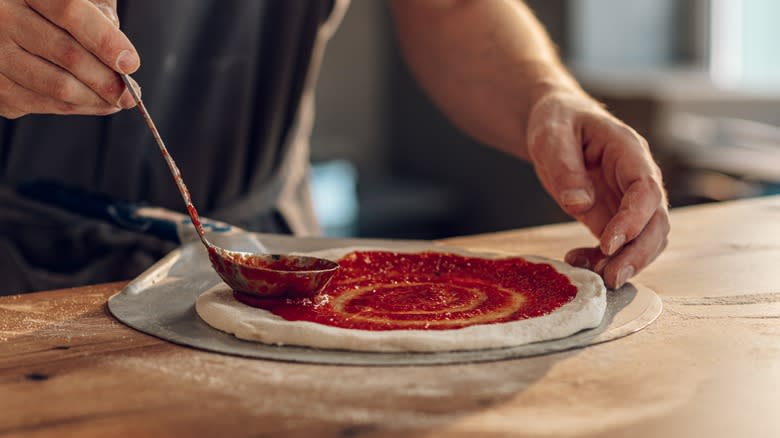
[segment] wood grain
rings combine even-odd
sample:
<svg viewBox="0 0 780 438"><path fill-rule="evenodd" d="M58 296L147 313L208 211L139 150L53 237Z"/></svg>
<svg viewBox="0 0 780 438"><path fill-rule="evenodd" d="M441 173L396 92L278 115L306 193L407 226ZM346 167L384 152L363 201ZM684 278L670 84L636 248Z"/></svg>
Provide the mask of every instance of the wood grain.
<svg viewBox="0 0 780 438"><path fill-rule="evenodd" d="M636 280L656 290L664 299L665 311L656 323L641 332L613 342L574 351L519 360L455 366L407 367L344 367L294 364L237 358L175 346L137 332L114 320L105 310L106 299L122 287L121 283L0 298L0 436L279 436L603 436L650 437L661 436L780 436L780 269L780 197L674 210L670 248ZM560 258L571 247L596 242L579 225L567 224L452 239L448 243L471 248L495 249Z"/></svg>

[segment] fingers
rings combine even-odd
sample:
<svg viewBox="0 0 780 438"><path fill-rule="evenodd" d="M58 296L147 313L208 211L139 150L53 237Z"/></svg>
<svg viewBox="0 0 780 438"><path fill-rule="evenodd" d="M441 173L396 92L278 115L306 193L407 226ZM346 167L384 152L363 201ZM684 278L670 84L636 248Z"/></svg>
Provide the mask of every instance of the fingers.
<svg viewBox="0 0 780 438"><path fill-rule="evenodd" d="M668 211L664 209L659 209L654 213L645 230L635 239L630 243L624 246L622 250L613 256L605 256L599 247L587 248L577 248L568 252L565 257L566 262L574 266L591 270L602 276L608 287L615 289L623 286L628 280L655 260L665 248L668 242L668 234L670 229Z"/></svg>
<svg viewBox="0 0 780 438"><path fill-rule="evenodd" d="M598 247L593 247L591 248L577 248L568 252L565 257L565 261L573 266L591 270L595 272L596 270L596 266L603 260L609 259L604 255Z"/></svg>
<svg viewBox="0 0 780 438"><path fill-rule="evenodd" d="M13 63L9 63L4 70L3 74L17 84L36 93L48 96L63 102L91 106L107 105L101 97L94 93L91 89L64 70L34 55L17 48L11 50L9 54L13 59Z"/></svg>
<svg viewBox="0 0 780 438"><path fill-rule="evenodd" d="M622 197L620 207L604 229L600 240L601 250L607 255L614 255L625 243L630 242L638 236L646 226L653 215L658 209L662 202L662 190L652 178L643 178L632 183Z"/></svg>
<svg viewBox="0 0 780 438"><path fill-rule="evenodd" d="M123 33L116 27L115 22L111 19L96 5L86 0L26 0L29 5L40 14L66 31L105 64L119 73L129 74L134 72L140 67L140 59L134 47ZM111 4L103 1L102 9Z"/></svg>
<svg viewBox="0 0 780 438"><path fill-rule="evenodd" d="M612 192L600 171L589 170L589 174L596 194L596 198L593 206L587 212L573 216L580 222L588 228L594 236L599 237L601 236L606 226L612 218L614 214L618 209L620 204L620 194Z"/></svg>
<svg viewBox="0 0 780 438"><path fill-rule="evenodd" d="M27 8L19 11L18 25L13 29L14 39L25 50L66 70L98 95L108 104L114 107L131 108L134 104L132 97L128 94L124 94L125 87L120 77L67 33ZM87 101L79 101L74 103L90 105ZM29 32L25 29L37 29L39 32Z"/></svg>
<svg viewBox="0 0 780 438"><path fill-rule="evenodd" d="M601 274L608 286L615 288L619 288L634 275L643 269L654 260L665 248L668 242L669 224L668 212L664 209L659 209L652 217L645 230L634 240L615 255L609 258L608 262L602 267Z"/></svg>
<svg viewBox="0 0 780 438"><path fill-rule="evenodd" d="M529 119L528 153L544 186L556 199L563 209L588 227L599 239L599 246L592 248L577 248L566 254L566 260L571 264L593 270L603 276L608 286L618 287L656 258L665 246L669 228L668 212L659 169L654 163L646 141L633 130L598 107L576 98L568 99L559 97L541 101L547 106L537 104Z"/></svg>
<svg viewBox="0 0 780 438"><path fill-rule="evenodd" d="M646 141L634 131L612 117L592 115L585 118L585 140L589 145L585 154L585 160L590 166L598 168L603 178L605 188L618 201L609 220L599 235L601 251L607 255L615 254L623 245L631 241L641 233L654 213L666 201L660 180L660 172L650 156ZM602 199L605 190L601 190Z"/></svg>
<svg viewBox="0 0 780 438"><path fill-rule="evenodd" d="M582 214L590 209L593 205L595 195L593 186L589 178L585 167L582 150L579 140L575 137L573 128L567 124L544 121L531 132L528 149L529 155L544 186L556 200L563 210L572 215Z"/></svg>
<svg viewBox="0 0 780 438"><path fill-rule="evenodd" d="M36 93L17 84L4 75L0 74L0 115L6 118L13 119L32 113L56 114L69 115L77 114L88 115L106 115L114 113L121 109L103 105L95 107L76 105L58 100ZM14 101L19 106L13 106L2 102Z"/></svg>
<svg viewBox="0 0 780 438"><path fill-rule="evenodd" d="M122 108L131 108L136 104L116 71L135 71L140 63L136 51L116 25L115 0L23 0L0 2L0 72L7 83L1 94L0 109L4 117L16 117L30 113L78 114L110 114Z"/></svg>

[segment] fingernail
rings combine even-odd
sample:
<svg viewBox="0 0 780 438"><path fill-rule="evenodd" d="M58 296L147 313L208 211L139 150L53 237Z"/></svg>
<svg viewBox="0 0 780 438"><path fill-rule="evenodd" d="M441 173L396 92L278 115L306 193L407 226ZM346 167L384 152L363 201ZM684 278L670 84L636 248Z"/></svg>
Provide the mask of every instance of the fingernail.
<svg viewBox="0 0 780 438"><path fill-rule="evenodd" d="M579 255L575 257L569 262L572 266L588 269L590 268L590 261L587 257L580 255Z"/></svg>
<svg viewBox="0 0 780 438"><path fill-rule="evenodd" d="M567 190L561 193L561 200L564 206L583 206L588 205L592 203L592 199L590 195L585 190L581 189L575 189L571 190Z"/></svg>
<svg viewBox="0 0 780 438"><path fill-rule="evenodd" d="M128 50L123 50L118 56L116 60L116 66L120 71L124 73L129 74L135 71L140 66L140 61L137 56Z"/></svg>
<svg viewBox="0 0 780 438"><path fill-rule="evenodd" d="M620 288L633 276L635 271L633 266L627 265L620 270L617 276L616 284L616 288Z"/></svg>
<svg viewBox="0 0 780 438"><path fill-rule="evenodd" d="M122 95L119 101L119 106L125 109L129 109L135 107L136 103L129 91L125 90Z"/></svg>
<svg viewBox="0 0 780 438"><path fill-rule="evenodd" d="M612 255L620 249L624 243L625 243L626 239L625 235L621 234L615 234L610 240L607 246L607 251L606 255Z"/></svg>
<svg viewBox="0 0 780 438"><path fill-rule="evenodd" d="M593 270L595 272L601 274L609 260L608 258L604 258L597 262Z"/></svg>

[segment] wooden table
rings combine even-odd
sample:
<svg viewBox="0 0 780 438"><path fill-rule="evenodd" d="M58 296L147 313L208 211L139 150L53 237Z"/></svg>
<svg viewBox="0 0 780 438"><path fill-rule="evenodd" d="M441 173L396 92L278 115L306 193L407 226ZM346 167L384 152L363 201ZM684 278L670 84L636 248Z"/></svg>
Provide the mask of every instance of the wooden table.
<svg viewBox="0 0 780 438"><path fill-rule="evenodd" d="M780 437L780 197L675 210L670 247L656 263L635 279L663 296L665 311L652 326L627 338L583 349L526 359L472 365L384 368L305 365L236 358L176 346L129 329L108 315L105 302L124 285L118 283L0 298L0 436L150 436L173 435L274 436L283 435L353 437L362 436L625 436ZM450 243L469 247L519 251L560 258L568 247L594 242L579 225L569 224L452 239Z"/></svg>

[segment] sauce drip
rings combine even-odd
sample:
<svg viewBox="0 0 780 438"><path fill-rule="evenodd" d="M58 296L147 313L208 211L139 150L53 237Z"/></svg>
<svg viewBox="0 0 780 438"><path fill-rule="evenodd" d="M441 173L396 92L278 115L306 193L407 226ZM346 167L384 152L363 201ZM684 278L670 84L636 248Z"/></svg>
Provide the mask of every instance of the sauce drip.
<svg viewBox="0 0 780 438"><path fill-rule="evenodd" d="M548 314L573 299L578 291L568 278L548 264L530 262L518 257L495 259L476 258L447 253L429 252L409 254L384 251L358 251L346 255L339 262L341 268L318 296L307 298L263 298L234 291L235 298L242 303L267 310L287 320L313 322L336 327L367 330L401 330L405 329L438 330L455 329L474 325L515 321Z"/></svg>

